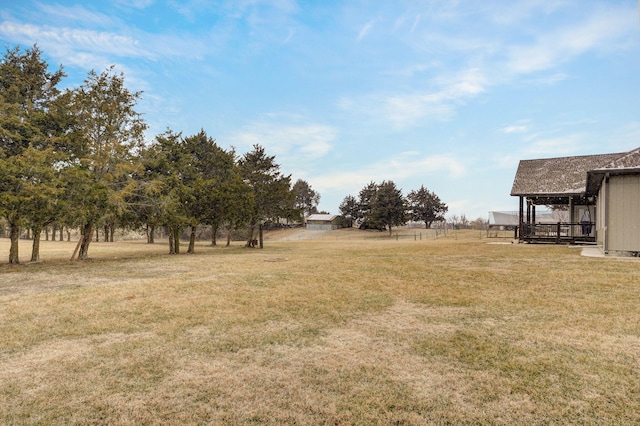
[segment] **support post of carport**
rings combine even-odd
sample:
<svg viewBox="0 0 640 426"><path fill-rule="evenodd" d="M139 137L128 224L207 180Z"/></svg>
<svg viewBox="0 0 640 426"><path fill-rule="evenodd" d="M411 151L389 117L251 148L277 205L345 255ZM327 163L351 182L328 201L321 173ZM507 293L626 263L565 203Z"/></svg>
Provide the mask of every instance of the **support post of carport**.
<svg viewBox="0 0 640 426"><path fill-rule="evenodd" d="M526 231L526 237L531 237L533 232L533 229L531 225L532 224L531 219L531 212L532 200L528 199L527 200L526 223L525 225Z"/></svg>
<svg viewBox="0 0 640 426"><path fill-rule="evenodd" d="M534 224L536 223L536 205L534 204L532 204L532 218L531 223Z"/></svg>
<svg viewBox="0 0 640 426"><path fill-rule="evenodd" d="M524 201L524 197L523 196L519 196L519 216L518 233L519 233L518 237L519 241L523 241L524 235L523 236L524 220L523 216L524 214L524 209L523 205Z"/></svg>
<svg viewBox="0 0 640 426"><path fill-rule="evenodd" d="M574 216L575 218L574 211L574 197L570 195L569 200L569 208L568 206L569 214L569 222L570 224L574 222ZM574 227L570 225L570 236L573 240L574 236Z"/></svg>

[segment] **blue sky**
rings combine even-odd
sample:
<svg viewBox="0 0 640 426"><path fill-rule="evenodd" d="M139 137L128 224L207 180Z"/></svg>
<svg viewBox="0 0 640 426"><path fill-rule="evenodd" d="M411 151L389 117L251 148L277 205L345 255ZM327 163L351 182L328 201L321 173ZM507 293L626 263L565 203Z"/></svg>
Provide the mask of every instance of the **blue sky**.
<svg viewBox="0 0 640 426"><path fill-rule="evenodd" d="M4 47L30 47L36 42L52 66L62 64L68 75L65 86L78 87L91 69L101 72L112 64L124 74L128 88L144 91L138 108L149 124L148 140L169 128L189 136L203 129L223 147L246 153L256 143L263 145L293 180L304 179L321 194L320 208L335 214L346 194L355 195L370 181L392 180L406 193L423 185L437 194L449 207L449 214L486 218L490 210L517 210L517 199L508 196L519 159L630 151L640 145L640 22L637 1L618 0L407 0L298 1L294 0L138 0L62 1L0 0L0 40Z"/></svg>

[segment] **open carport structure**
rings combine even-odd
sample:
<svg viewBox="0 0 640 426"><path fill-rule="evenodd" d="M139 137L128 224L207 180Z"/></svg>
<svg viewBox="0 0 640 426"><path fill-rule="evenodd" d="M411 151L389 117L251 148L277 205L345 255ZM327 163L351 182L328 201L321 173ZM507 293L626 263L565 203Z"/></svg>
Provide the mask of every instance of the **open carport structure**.
<svg viewBox="0 0 640 426"><path fill-rule="evenodd" d="M612 225L620 233L637 232L633 224L640 226L640 212L636 205L640 200L640 148L622 153L520 160L510 195L519 197L518 232L519 241L526 242L579 243L600 243L605 251L611 250L603 245L615 237L611 235ZM568 211L568 220L550 224L540 222L536 217L536 206L554 206ZM624 175L626 200L624 196L617 197L617 201L607 200L603 191L612 189L609 184L612 178L621 187ZM629 226L624 230L620 223L604 222L615 217L622 217ZM635 247L635 242L626 246L625 250L633 252L629 247Z"/></svg>

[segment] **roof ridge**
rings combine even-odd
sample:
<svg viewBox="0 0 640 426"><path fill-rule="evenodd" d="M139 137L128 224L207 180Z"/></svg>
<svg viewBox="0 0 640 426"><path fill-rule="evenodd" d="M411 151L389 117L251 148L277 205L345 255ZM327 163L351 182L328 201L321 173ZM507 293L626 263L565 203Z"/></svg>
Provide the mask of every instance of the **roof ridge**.
<svg viewBox="0 0 640 426"><path fill-rule="evenodd" d="M568 159L591 158L607 156L607 157L612 156L629 154L629 152L620 152L618 153L609 153L591 154L587 154L568 156L546 157L541 158L529 159L519 160L522 161L540 161L553 160ZM637 149L640 150L640 147Z"/></svg>
<svg viewBox="0 0 640 426"><path fill-rule="evenodd" d="M587 180L587 175L590 171L605 168L621 168L630 165L634 167L640 166L640 148L627 152L543 158L528 160L521 160L516 173L511 191L511 195L583 194L586 190Z"/></svg>
<svg viewBox="0 0 640 426"><path fill-rule="evenodd" d="M613 168L617 168L620 166L640 166L640 147L634 149L627 152L621 154L621 156L615 159L611 162L601 168L603 169ZM637 164L627 164L626 160L631 159L632 163L634 157L638 157L638 161L634 162Z"/></svg>

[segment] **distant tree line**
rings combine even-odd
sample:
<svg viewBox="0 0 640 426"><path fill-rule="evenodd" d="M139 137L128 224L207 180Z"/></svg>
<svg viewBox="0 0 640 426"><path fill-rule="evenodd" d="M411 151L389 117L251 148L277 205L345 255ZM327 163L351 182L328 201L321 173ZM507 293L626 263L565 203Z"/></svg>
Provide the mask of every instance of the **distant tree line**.
<svg viewBox="0 0 640 426"><path fill-rule="evenodd" d="M476 219L471 221L467 218L465 214L461 214L460 216L456 215L452 215L447 219L447 223L450 224L453 229L466 229L483 230L487 230L489 225L488 219L481 217L476 218Z"/></svg>
<svg viewBox="0 0 640 426"><path fill-rule="evenodd" d="M196 228L208 225L212 230L212 245L219 229L234 230L247 229L247 245L253 245L258 238L262 247L262 225L269 219L301 220L303 215L316 211L320 196L305 181L299 180L292 186L291 175L283 174L274 157L267 154L262 146L254 145L252 151L239 156L234 150L224 150L203 130L189 137L169 129L145 145L144 133L148 126L136 108L142 92L131 92L125 87L123 74L110 67L102 73L90 72L80 87L63 90L58 88L66 76L62 67L50 72L41 50L35 45L26 51L18 47L7 49L0 63L0 213L9 231L10 242L9 263L19 263L18 242L22 231L28 229L33 239L31 261L40 261L39 246L42 230L51 229L55 240L55 230L79 229L81 235L71 259L87 259L91 242L98 229L104 230L105 239L113 241L114 229L146 229L149 244L153 243L155 231L162 227L169 236L169 253L180 253L180 234L188 229L190 237L187 253L195 250Z"/></svg>
<svg viewBox="0 0 640 426"><path fill-rule="evenodd" d="M361 189L357 198L351 195L346 196L340 205L339 209L347 226L357 226L362 229L388 230L391 236L393 227L405 225L409 221L424 222L426 228L430 228L434 222L444 221L448 206L442 202L438 196L423 186L419 189L410 191L405 197L393 181L384 181L380 183L371 182Z"/></svg>

